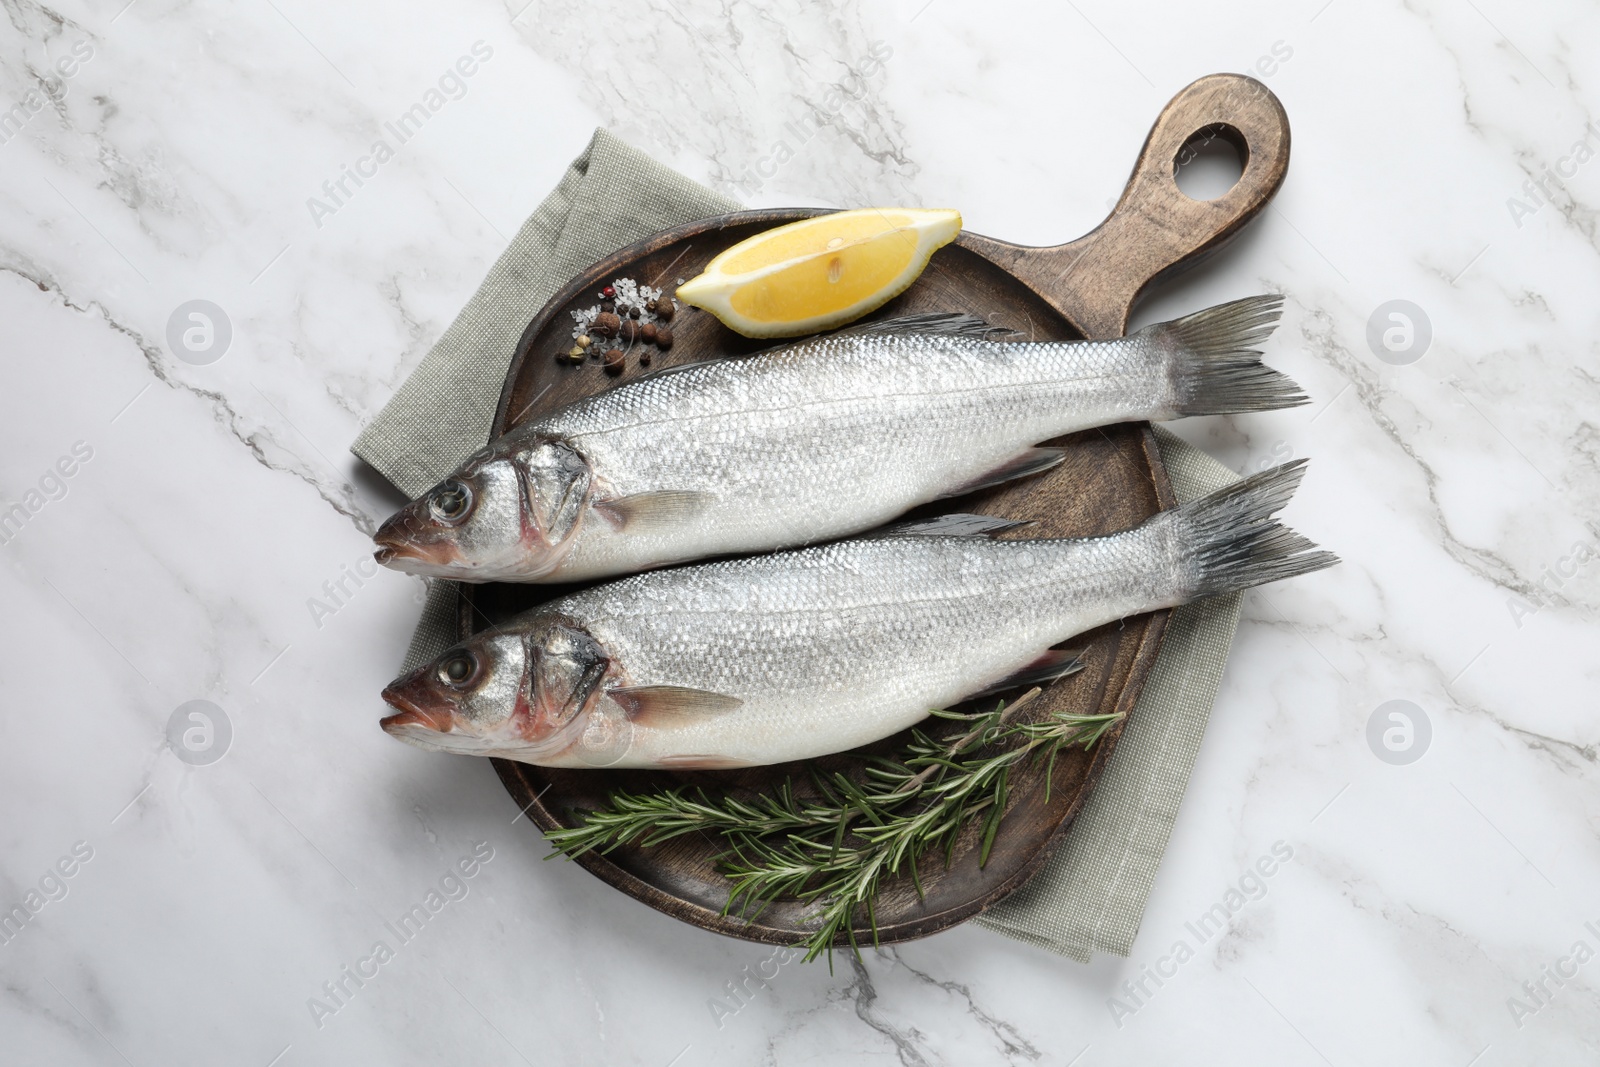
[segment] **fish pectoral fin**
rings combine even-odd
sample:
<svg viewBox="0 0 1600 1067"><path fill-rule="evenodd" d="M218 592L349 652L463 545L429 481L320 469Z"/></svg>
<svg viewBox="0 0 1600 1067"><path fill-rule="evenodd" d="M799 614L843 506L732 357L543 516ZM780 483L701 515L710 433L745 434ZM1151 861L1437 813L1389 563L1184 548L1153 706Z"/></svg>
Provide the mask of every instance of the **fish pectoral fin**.
<svg viewBox="0 0 1600 1067"><path fill-rule="evenodd" d="M1054 467L1064 460L1067 450L1060 448L1032 448L996 468L942 494L940 498L950 498L1044 471Z"/></svg>
<svg viewBox="0 0 1600 1067"><path fill-rule="evenodd" d="M619 528L635 534L671 528L692 521L702 514L715 499L714 494L687 490L661 490L625 496L597 502L594 507L618 524Z"/></svg>
<svg viewBox="0 0 1600 1067"><path fill-rule="evenodd" d="M1005 691L1037 685L1042 685L1081 670L1084 666L1077 652L1051 649L1017 671L973 694L965 699L976 699L991 696Z"/></svg>
<svg viewBox="0 0 1600 1067"><path fill-rule="evenodd" d="M620 687L607 690L607 695L623 707L631 721L648 726L669 726L729 713L742 706L742 699L724 694L693 688L667 685Z"/></svg>
<svg viewBox="0 0 1600 1067"><path fill-rule="evenodd" d="M1002 533L1032 524L1032 520L1016 520L993 516L968 513L951 513L930 518L913 520L891 524L865 534L858 535L857 539L871 539L908 536L985 537L993 538Z"/></svg>

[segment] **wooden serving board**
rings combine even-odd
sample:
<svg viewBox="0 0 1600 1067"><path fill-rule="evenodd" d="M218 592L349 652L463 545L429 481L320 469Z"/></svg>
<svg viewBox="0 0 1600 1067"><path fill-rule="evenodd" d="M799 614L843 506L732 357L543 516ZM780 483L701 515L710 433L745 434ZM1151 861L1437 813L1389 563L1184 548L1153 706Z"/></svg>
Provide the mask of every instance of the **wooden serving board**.
<svg viewBox="0 0 1600 1067"><path fill-rule="evenodd" d="M1024 247L966 232L937 253L917 283L872 318L938 310L972 312L1031 339L1112 338L1123 335L1131 308L1151 284L1212 254L1264 207L1284 179L1289 155L1288 119L1274 94L1244 75L1219 74L1202 78L1179 93L1158 117L1117 206L1097 229L1074 242L1054 247ZM1125 718L1091 751L1071 750L1056 761L1048 798L1043 770L1035 765L1013 777L1010 806L986 867L978 867L974 832L957 848L952 865L922 864L923 900L905 880L887 883L877 905L878 935L885 943L928 935L970 918L1023 884L1043 863L1103 772L1159 649L1168 613L1163 611L1102 627L1066 643L1083 651L1085 670L1049 685L1026 713L1036 720L1051 713L1121 713ZM572 346L570 311L596 304L596 291L620 276L667 290L700 272L714 255L764 229L819 213L802 209L746 211L690 223L648 238L591 267L550 300L520 339L493 425L493 435L645 372L633 358L621 378L608 377L593 359L576 367L555 358ZM1067 461L1043 475L940 503L940 511L972 511L1033 521L1018 537L1075 537L1105 534L1134 526L1175 501L1148 423L1093 430L1049 443L1068 448ZM792 902L773 904L754 922L722 914L729 886L713 867L719 843L693 835L653 848L626 847L577 861L602 880L679 919L725 934L764 942L795 943L807 937L807 908ZM580 812L600 806L612 791L695 785L710 791L764 791L792 776L798 784L810 779L806 763L718 772L555 770L495 759L501 780L532 822L545 830L574 824ZM1223 197L1205 202L1189 199L1174 182L1175 162L1188 143L1212 135L1227 138L1245 161L1241 179ZM751 352L770 345L735 335L710 315L685 306L672 323L677 343L653 367ZM464 637L571 588L493 584L463 588L459 625ZM859 759L837 755L814 762L827 770L859 771ZM871 747L888 752L905 741L900 734Z"/></svg>

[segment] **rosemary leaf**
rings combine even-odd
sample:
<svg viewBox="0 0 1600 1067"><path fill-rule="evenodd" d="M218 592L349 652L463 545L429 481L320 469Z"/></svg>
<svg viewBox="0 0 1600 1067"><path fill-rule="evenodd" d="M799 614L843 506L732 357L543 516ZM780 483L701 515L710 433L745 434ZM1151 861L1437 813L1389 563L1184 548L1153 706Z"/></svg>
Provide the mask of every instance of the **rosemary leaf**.
<svg viewBox="0 0 1600 1067"><path fill-rule="evenodd" d="M603 809L582 813L579 824L546 833L557 852L570 858L629 845L651 847L697 831L721 839L727 849L716 859L730 891L722 913L752 920L782 898L816 906L812 933L806 942L808 961L827 953L841 940L857 953L856 917L863 914L875 946L879 940L877 897L884 879L906 874L920 899L924 896L918 861L929 852L942 852L948 866L964 830L978 821L979 866L986 864L1002 826L1014 769L1043 756L1048 779L1060 752L1073 746L1093 747L1119 719L1119 715L1049 716L1038 722L1013 723L1015 713L1040 693L1035 688L1009 704L999 704L987 713L932 712L940 720L967 724L965 733L937 739L918 728L897 757L869 757L860 782L841 773L810 775L815 796L801 798L788 780L771 792L748 798L671 788L648 794L613 793Z"/></svg>

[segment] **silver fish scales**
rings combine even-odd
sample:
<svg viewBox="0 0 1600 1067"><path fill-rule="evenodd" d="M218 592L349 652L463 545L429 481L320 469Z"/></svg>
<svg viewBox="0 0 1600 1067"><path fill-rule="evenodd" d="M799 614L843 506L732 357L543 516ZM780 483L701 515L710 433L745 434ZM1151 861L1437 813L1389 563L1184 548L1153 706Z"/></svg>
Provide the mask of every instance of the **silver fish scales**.
<svg viewBox="0 0 1600 1067"><path fill-rule="evenodd" d="M1261 364L1258 348L1277 322L1281 299L1265 295L1226 304L1113 341L1040 343L992 339L992 329L966 316L935 315L889 321L791 344L752 357L711 361L668 370L607 390L520 427L469 457L453 475L388 521L376 535L380 562L413 573L475 581L580 581L700 558L810 544L869 530L923 503L1047 469L1062 455L1037 443L1083 429L1124 421L1288 407L1307 400L1289 378Z"/></svg>
<svg viewBox="0 0 1600 1067"><path fill-rule="evenodd" d="M1328 567L1337 559L1270 518L1287 503L1302 475L1304 460L1260 474L1119 534L1091 539L1002 540L910 530L783 553L642 574L563 597L471 639L384 690L396 713L383 721L391 735L423 747L569 767L719 768L777 763L849 749L887 736L962 698L1070 674L1076 661L1053 647L1088 629L1117 619Z"/></svg>

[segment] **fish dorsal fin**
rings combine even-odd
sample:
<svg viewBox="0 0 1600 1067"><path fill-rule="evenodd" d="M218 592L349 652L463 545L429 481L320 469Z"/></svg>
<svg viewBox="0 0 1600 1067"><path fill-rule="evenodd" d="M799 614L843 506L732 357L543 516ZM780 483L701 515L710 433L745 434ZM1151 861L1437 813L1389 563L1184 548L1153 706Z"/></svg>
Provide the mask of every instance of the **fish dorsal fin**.
<svg viewBox="0 0 1600 1067"><path fill-rule="evenodd" d="M668 366L655 368L625 383L630 385L655 379L711 364L746 358L742 356L719 356Z"/></svg>
<svg viewBox="0 0 1600 1067"><path fill-rule="evenodd" d="M1081 670L1084 666L1077 652L1051 649L1016 671L966 698L975 699L991 696L1005 691L1044 684Z"/></svg>
<svg viewBox="0 0 1600 1067"><path fill-rule="evenodd" d="M675 725L686 725L692 722L729 713L741 707L743 702L740 698L694 688L666 685L615 687L606 693L623 708L631 721L647 726L668 727Z"/></svg>
<svg viewBox="0 0 1600 1067"><path fill-rule="evenodd" d="M965 313L938 312L913 314L847 326L815 337L833 337L860 334L915 334L992 339L1017 332L1010 328L991 324L980 317ZM746 359L812 339L802 337L777 340L769 347L745 354L719 356L653 369L626 383L632 385L708 365Z"/></svg>
<svg viewBox="0 0 1600 1067"><path fill-rule="evenodd" d="M618 528L632 534L638 534L674 528L695 520L716 499L712 494L689 490L660 490L598 501L594 506L617 524Z"/></svg>
<svg viewBox="0 0 1600 1067"><path fill-rule="evenodd" d="M1066 450L1059 448L1031 448L1020 455L973 479L942 494L941 498L954 497L1050 469L1065 460Z"/></svg>
<svg viewBox="0 0 1600 1067"><path fill-rule="evenodd" d="M1015 520L992 516L967 513L951 513L926 519L920 519L892 524L860 536L856 539L870 539L911 536L950 537L995 537L1007 531L1032 524L1030 520Z"/></svg>
<svg viewBox="0 0 1600 1067"><path fill-rule="evenodd" d="M834 336L853 334L916 334L967 337L982 339L993 339L995 335L1015 333L1009 328L991 324L980 317L966 313L935 312L899 316L850 326L835 332Z"/></svg>

